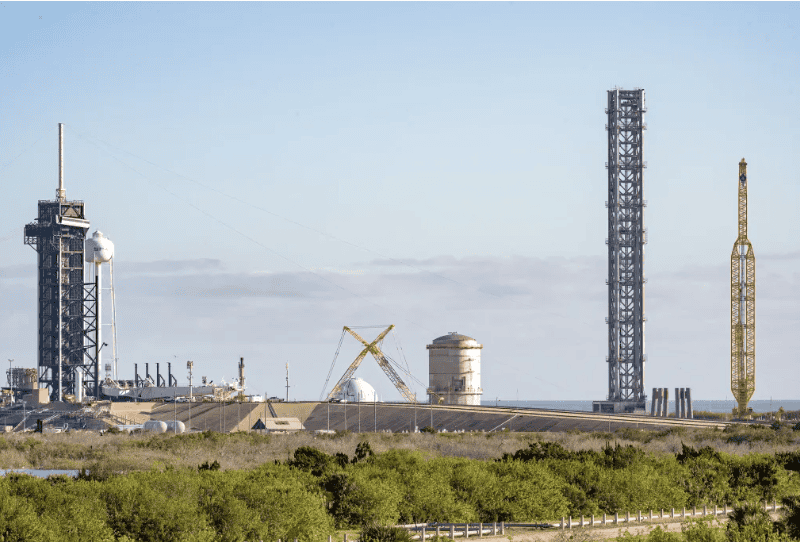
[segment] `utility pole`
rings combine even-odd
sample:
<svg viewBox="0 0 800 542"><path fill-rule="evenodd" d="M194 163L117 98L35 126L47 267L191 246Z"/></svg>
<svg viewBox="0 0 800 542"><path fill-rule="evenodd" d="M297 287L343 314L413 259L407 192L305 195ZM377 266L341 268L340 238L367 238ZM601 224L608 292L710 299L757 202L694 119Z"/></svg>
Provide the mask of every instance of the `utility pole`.
<svg viewBox="0 0 800 542"><path fill-rule="evenodd" d="M289 380L289 365L287 361L286 366L286 401L288 404L289 400L289 387L290 389Z"/></svg>
<svg viewBox="0 0 800 542"><path fill-rule="evenodd" d="M192 392L193 394L192 384L193 386L192 377L193 365L193 361L187 361L187 368L189 371L189 408L188 419L189 425L188 423L187 431L191 432L191 410L193 397Z"/></svg>
<svg viewBox="0 0 800 542"><path fill-rule="evenodd" d="M11 394L11 402L13 405L14 401L14 396L13 381L12 368L11 366L14 360L15 359L8 359L9 363L9 382Z"/></svg>

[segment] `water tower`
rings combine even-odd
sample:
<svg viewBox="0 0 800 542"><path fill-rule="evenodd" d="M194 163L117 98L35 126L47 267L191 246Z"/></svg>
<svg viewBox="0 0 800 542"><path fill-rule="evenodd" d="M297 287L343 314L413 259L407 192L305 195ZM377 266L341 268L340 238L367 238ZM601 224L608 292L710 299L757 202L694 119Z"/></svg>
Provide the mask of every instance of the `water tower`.
<svg viewBox="0 0 800 542"><path fill-rule="evenodd" d="M89 327L94 329L87 329L87 334L94 343L94 360L95 373L98 377L95 386L95 397L99 397L99 379L101 364L101 352L104 345L102 341L102 264L111 262L114 254L114 244L99 231L95 231L91 238L86 240L85 259L87 263L93 264L93 272L95 297L94 302L94 325L90 322ZM87 356L91 359L91 353L87 351ZM88 304L87 308L91 310L92 305ZM106 374L110 372L107 365ZM94 336L90 337L93 330Z"/></svg>

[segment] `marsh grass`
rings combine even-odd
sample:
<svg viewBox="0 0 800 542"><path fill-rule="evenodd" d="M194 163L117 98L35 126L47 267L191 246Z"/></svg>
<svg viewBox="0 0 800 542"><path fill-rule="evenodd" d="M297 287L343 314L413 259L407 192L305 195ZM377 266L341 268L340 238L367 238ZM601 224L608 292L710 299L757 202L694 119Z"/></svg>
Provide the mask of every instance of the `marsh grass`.
<svg viewBox="0 0 800 542"><path fill-rule="evenodd" d="M131 434L106 434L84 431L54 434L8 434L0 436L0 468L79 469L98 469L108 472L130 472L162 467L196 467L205 462L219 461L222 469L250 469L275 460L286 461L300 446L311 446L331 455L342 453L351 456L359 442L367 439L376 453L392 450L418 450L434 456L459 457L484 460L496 459L525 447L532 442L557 442L569 451L590 450L600 451L608 442L635 446L656 455L675 454L686 444L697 448L709 446L719 451L739 456L755 453L770 453L795 451L800 443L800 433L787 426L777 429L744 425L723 430L678 428L666 431L623 429L612 433L554 432L526 433L501 432L495 433L403 434L342 432L332 435L315 435L308 433L277 435L264 435L249 433L224 434L209 432L182 435L137 433Z"/></svg>

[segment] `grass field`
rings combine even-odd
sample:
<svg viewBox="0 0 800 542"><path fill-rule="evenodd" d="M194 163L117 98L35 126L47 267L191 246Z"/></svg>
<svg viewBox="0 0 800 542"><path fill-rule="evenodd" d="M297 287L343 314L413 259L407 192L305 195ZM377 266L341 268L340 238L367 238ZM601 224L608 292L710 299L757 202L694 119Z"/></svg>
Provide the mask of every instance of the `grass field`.
<svg viewBox="0 0 800 542"><path fill-rule="evenodd" d="M7 434L0 437L0 468L80 469L84 468L109 472L130 472L150 469L155 466L194 467L207 461L218 461L223 469L250 469L267 462L289 459L294 450L302 446L312 446L329 454L343 453L351 454L359 442L366 438L376 452L398 449L419 450L438 456L478 459L494 459L516 451L534 441L557 442L569 450L600 450L608 441L634 445L654 454L674 454L680 451L683 443L699 448L709 446L719 451L739 456L754 453L776 453L796 450L800 444L800 431L789 424L778 427L747 425L718 430L674 429L662 432L630 429L622 429L612 433L550 433L460 433L432 434L340 433L328 436L317 436L307 433L279 435L261 435L245 433L223 434L211 432L184 435L118 434L76 431L56 434Z"/></svg>

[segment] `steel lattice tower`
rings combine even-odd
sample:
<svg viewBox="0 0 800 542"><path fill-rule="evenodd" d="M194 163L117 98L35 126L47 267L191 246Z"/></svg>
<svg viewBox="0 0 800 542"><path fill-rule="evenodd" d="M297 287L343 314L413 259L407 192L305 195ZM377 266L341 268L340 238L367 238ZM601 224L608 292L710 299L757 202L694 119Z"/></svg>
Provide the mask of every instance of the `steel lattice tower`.
<svg viewBox="0 0 800 542"><path fill-rule="evenodd" d="M748 414L747 405L755 390L755 258L752 246L747 237L747 164L743 158L739 164L738 201L738 238L734 244L731 256L731 390L734 398L737 402L737 407L733 409L733 413L743 417Z"/></svg>
<svg viewBox="0 0 800 542"><path fill-rule="evenodd" d="M646 203L643 198L643 139L645 103L644 89L630 90L615 89L608 92L608 105L606 111L608 118L608 203L608 292L609 312L606 320L608 325L608 352L609 388L607 400L594 402L594 410L605 412L629 412L645 408L646 396L644 390L644 281L643 271L645 235L643 209Z"/></svg>
<svg viewBox="0 0 800 542"><path fill-rule="evenodd" d="M97 392L98 375L92 361L85 358L87 336L85 315L87 304L95 314L93 285L84 283L84 244L89 221L85 219L84 201L67 201L63 185L63 125L59 124L59 185L55 201L39 200L38 205L38 218L24 228L24 243L34 248L38 254L38 378L40 387L47 387L52 400L62 400L64 394L75 394L75 368L80 367L85 373L84 384L93 394Z"/></svg>

